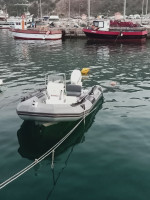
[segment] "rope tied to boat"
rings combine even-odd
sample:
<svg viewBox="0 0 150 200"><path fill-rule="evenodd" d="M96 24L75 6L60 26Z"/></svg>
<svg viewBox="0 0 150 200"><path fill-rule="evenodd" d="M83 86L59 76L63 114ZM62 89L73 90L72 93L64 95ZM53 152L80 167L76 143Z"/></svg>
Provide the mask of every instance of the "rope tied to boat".
<svg viewBox="0 0 150 200"><path fill-rule="evenodd" d="M50 149L46 152L40 157L39 158L34 160L34 162L33 162L29 165L17 173L15 174L11 177L7 179L7 180L0 184L0 189L4 188L6 186L10 183L12 182L28 171L43 160L47 157L52 153L52 164L51 166L53 170L54 166L54 153L57 148L69 137L72 133L81 123L85 118L88 115L92 113L92 112L96 110L97 107L95 107L92 111L86 114L85 113L85 117L83 116L83 118L74 126L72 130L68 133L57 143Z"/></svg>
<svg viewBox="0 0 150 200"><path fill-rule="evenodd" d="M120 31L115 40L115 43L118 39L118 38L123 36L123 35L122 31Z"/></svg>
<svg viewBox="0 0 150 200"><path fill-rule="evenodd" d="M53 170L54 166L54 155L55 151L53 149L52 154L52 162L51 167Z"/></svg>
<svg viewBox="0 0 150 200"><path fill-rule="evenodd" d="M84 127L85 125L85 119L86 115L85 110L85 104L83 108L84 108Z"/></svg>

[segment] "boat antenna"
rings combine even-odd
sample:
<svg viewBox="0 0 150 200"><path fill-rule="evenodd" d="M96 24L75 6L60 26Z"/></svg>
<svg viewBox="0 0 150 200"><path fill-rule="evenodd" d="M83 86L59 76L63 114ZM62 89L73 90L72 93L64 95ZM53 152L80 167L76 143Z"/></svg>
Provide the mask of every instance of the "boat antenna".
<svg viewBox="0 0 150 200"><path fill-rule="evenodd" d="M124 21L126 18L126 0L124 0Z"/></svg>
<svg viewBox="0 0 150 200"><path fill-rule="evenodd" d="M70 25L70 0L69 1L69 9L68 13L69 23L69 27Z"/></svg>
<svg viewBox="0 0 150 200"><path fill-rule="evenodd" d="M42 7L41 0L40 1L40 18L42 18Z"/></svg>
<svg viewBox="0 0 150 200"><path fill-rule="evenodd" d="M142 16L143 18L144 10L143 12L144 4L144 0L142 0Z"/></svg>
<svg viewBox="0 0 150 200"><path fill-rule="evenodd" d="M146 2L146 15L147 17L148 9L148 0Z"/></svg>
<svg viewBox="0 0 150 200"><path fill-rule="evenodd" d="M90 0L88 0L88 26L90 22Z"/></svg>

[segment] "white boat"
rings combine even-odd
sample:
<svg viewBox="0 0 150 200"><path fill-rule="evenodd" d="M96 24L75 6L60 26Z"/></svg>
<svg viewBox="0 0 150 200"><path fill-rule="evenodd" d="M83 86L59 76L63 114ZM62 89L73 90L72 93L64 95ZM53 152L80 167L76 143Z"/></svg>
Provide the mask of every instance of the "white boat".
<svg viewBox="0 0 150 200"><path fill-rule="evenodd" d="M0 10L0 20L6 20L8 18L8 14L2 10Z"/></svg>
<svg viewBox="0 0 150 200"><path fill-rule="evenodd" d="M10 29L10 28L12 24L6 21L1 22L0 20L0 29Z"/></svg>
<svg viewBox="0 0 150 200"><path fill-rule="evenodd" d="M44 31L46 30L30 29L25 30L19 29L13 29L11 30L14 38L17 39L32 40L57 40L62 38L62 31L60 30L50 30Z"/></svg>
<svg viewBox="0 0 150 200"><path fill-rule="evenodd" d="M27 29L27 18L23 16L22 15L22 19L18 21L14 22L14 26L11 29L12 34L15 39L32 40L58 40L62 38L62 31L60 30L53 30L46 26L44 27L40 27Z"/></svg>
<svg viewBox="0 0 150 200"><path fill-rule="evenodd" d="M71 84L66 84L65 74L55 75L54 74L46 76L46 87L28 96L24 97L17 107L17 113L21 119L26 120L31 120L39 122L52 122L71 121L75 121L87 116L94 108L99 101L103 99L103 94L101 86L97 85L93 86L88 89L83 89L81 80L82 78L81 72L78 70L74 70L71 75Z"/></svg>
<svg viewBox="0 0 150 200"><path fill-rule="evenodd" d="M0 29L9 29L10 28L10 24L11 23L7 22L8 14L6 13L2 10L0 10Z"/></svg>

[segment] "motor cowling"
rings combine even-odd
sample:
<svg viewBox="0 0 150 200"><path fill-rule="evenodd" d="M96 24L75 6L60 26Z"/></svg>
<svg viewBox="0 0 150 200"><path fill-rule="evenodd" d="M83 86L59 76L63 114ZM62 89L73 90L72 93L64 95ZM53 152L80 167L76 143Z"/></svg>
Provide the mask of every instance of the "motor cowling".
<svg viewBox="0 0 150 200"><path fill-rule="evenodd" d="M77 85L81 85L82 87L82 81L81 83L82 76L80 70L73 70L72 74L71 75L71 84Z"/></svg>

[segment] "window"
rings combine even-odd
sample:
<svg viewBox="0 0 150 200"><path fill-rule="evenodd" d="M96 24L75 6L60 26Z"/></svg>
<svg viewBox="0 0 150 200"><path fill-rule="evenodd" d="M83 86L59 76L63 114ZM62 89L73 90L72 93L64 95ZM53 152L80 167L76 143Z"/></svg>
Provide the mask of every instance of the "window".
<svg viewBox="0 0 150 200"><path fill-rule="evenodd" d="M102 28L104 28L104 22L102 21L99 22L99 27Z"/></svg>
<svg viewBox="0 0 150 200"><path fill-rule="evenodd" d="M104 22L102 21L94 21L93 24L95 27L104 28Z"/></svg>

